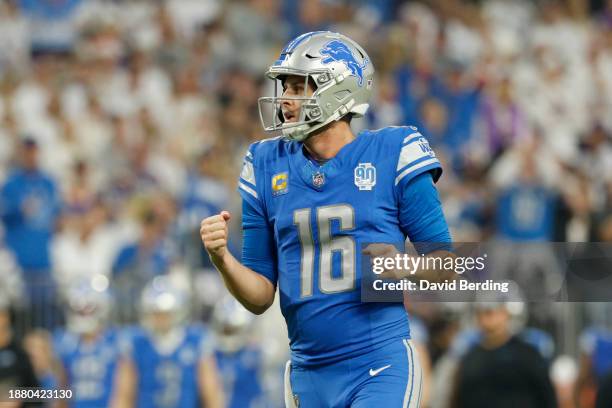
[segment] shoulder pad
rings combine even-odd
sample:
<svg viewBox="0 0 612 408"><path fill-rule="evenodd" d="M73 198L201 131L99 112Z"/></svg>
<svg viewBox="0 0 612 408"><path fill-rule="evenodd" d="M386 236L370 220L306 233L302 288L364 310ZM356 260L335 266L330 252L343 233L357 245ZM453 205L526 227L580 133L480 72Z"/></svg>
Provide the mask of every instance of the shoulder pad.
<svg viewBox="0 0 612 408"><path fill-rule="evenodd" d="M441 174L441 165L435 153L429 144L428 140L419 132L417 128L411 126L409 127L402 127L403 131L398 131L394 132L394 140L398 145L399 153L396 167L395 182L396 187L402 180L408 180L426 171L432 171L434 182L438 180Z"/></svg>

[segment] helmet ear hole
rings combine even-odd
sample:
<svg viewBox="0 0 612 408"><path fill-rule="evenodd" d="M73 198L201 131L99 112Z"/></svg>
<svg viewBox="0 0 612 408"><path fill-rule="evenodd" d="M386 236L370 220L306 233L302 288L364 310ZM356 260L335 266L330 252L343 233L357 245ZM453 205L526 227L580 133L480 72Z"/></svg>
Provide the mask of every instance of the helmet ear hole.
<svg viewBox="0 0 612 408"><path fill-rule="evenodd" d="M312 76L309 76L308 79L308 85L312 88L313 94L318 88L318 84L317 86L316 82Z"/></svg>

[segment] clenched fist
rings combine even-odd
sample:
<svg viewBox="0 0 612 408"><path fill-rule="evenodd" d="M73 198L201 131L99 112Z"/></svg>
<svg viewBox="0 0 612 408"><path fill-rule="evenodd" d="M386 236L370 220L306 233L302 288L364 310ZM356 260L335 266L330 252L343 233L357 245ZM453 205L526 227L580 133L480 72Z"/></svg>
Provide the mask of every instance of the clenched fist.
<svg viewBox="0 0 612 408"><path fill-rule="evenodd" d="M227 250L228 230L228 222L231 217L230 213L227 211L222 211L220 214L206 218L201 223L200 233L205 248L211 257L211 258L222 259L225 255Z"/></svg>

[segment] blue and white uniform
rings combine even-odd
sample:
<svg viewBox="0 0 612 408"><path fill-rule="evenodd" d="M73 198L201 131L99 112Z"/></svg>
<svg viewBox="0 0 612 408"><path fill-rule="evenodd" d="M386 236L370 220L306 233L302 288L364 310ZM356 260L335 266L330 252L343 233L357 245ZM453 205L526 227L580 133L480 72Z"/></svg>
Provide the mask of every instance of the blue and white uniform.
<svg viewBox="0 0 612 408"><path fill-rule="evenodd" d="M82 336L66 331L59 332L55 335L53 341L55 351L64 369L68 388L73 391L73 399L68 401L69 407L80 408L104 408L110 405L119 354L119 340L116 330L108 329L103 332L92 342L84 342Z"/></svg>
<svg viewBox="0 0 612 408"><path fill-rule="evenodd" d="M320 166L306 155L302 143L281 138L268 139L251 145L246 155L239 183L239 191L243 199L243 263L279 287L281 309L288 326L291 350L291 387L302 407L392 407L419 406L420 374L414 348L411 344L408 317L401 303L362 303L361 298L361 247L369 243L399 243L409 238L412 242L450 242L450 237L434 184L441 175L441 166L426 138L413 127L390 127L375 131L362 131L353 141L342 148L334 158Z"/></svg>
<svg viewBox="0 0 612 408"><path fill-rule="evenodd" d="M198 326L191 326L176 330L176 336L172 344L161 344L158 339L147 330L137 327L130 329L123 341L124 355L134 364L137 378L135 406L145 408L189 408L201 406L198 381L198 369L200 361L212 351L205 328Z"/></svg>

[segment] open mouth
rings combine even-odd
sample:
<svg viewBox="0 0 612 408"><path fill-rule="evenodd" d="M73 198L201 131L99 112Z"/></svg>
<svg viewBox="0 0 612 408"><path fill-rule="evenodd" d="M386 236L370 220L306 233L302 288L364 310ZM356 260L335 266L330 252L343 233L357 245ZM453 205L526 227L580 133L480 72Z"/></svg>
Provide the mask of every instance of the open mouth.
<svg viewBox="0 0 612 408"><path fill-rule="evenodd" d="M285 122L289 122L294 121L294 120L296 117L293 113L289 111L285 111L284 113L283 111L283 115Z"/></svg>

